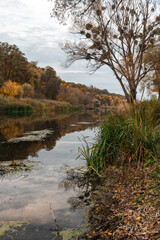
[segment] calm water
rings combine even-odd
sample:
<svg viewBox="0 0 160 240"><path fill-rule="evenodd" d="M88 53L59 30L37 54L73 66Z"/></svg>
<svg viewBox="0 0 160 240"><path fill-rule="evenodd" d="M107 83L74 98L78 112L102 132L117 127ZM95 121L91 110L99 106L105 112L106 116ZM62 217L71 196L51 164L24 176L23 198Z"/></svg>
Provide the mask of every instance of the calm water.
<svg viewBox="0 0 160 240"><path fill-rule="evenodd" d="M22 225L15 233L8 232L3 236L0 239L10 239L10 235L15 240L22 239L73 239L69 237L66 238L61 235L56 237L55 231L61 231L67 228L80 228L85 219L83 214L86 210L77 205L76 208L73 201L79 193L80 188L65 181L67 171L70 171L70 168L80 167L85 165L85 161L79 159L75 160L78 154L78 148L81 144L78 138L83 138L83 136L88 136L90 140L95 136L96 128L101 120L101 115L85 114L75 114L68 117L58 116L54 117L50 116L41 119L33 117L28 118L16 119L0 118L0 164L1 168L0 173L0 222L12 221L27 222L26 226Z"/></svg>

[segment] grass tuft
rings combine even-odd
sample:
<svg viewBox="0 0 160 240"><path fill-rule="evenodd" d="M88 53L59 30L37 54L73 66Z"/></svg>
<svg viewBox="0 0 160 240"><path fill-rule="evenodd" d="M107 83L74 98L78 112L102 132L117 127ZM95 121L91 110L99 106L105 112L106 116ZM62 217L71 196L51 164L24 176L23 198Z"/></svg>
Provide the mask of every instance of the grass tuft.
<svg viewBox="0 0 160 240"><path fill-rule="evenodd" d="M96 142L93 146L89 147L88 143L84 140L85 146L83 145L81 149L80 154L87 162L88 167L95 169L97 172L101 170L106 168L107 165L111 164L115 164L124 165L128 164L129 167L132 162L137 163L137 166L143 163L152 163L158 160L158 151L157 147L160 142L160 126L158 125L160 118L159 112L157 110L160 106L160 102L146 101L147 102L139 103L131 107L130 110L123 114L119 113L112 113L108 115L105 121L101 126L97 137Z"/></svg>
<svg viewBox="0 0 160 240"><path fill-rule="evenodd" d="M33 114L35 111L33 107L29 105L15 104L9 104L3 108L3 112L7 115L10 116L27 116Z"/></svg>

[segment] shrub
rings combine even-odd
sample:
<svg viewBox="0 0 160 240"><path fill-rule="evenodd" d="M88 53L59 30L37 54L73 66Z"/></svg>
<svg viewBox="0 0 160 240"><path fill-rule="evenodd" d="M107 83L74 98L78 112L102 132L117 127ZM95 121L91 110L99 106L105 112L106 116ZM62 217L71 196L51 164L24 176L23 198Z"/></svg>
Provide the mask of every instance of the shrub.
<svg viewBox="0 0 160 240"><path fill-rule="evenodd" d="M33 86L27 83L25 83L22 85L23 91L23 97L33 97L34 93L34 89Z"/></svg>
<svg viewBox="0 0 160 240"><path fill-rule="evenodd" d="M32 106L19 104L10 104L6 106L3 109L4 113L10 116L20 116L29 115L33 113L34 113L35 110L34 109Z"/></svg>
<svg viewBox="0 0 160 240"><path fill-rule="evenodd" d="M23 88L17 83L16 82L12 82L10 79L8 82L5 82L0 90L1 94L3 94L5 96L16 97L18 98L22 96L23 94Z"/></svg>
<svg viewBox="0 0 160 240"><path fill-rule="evenodd" d="M154 125L158 125L160 120L160 101L153 99L153 100L141 102L137 103L130 108L129 116L130 115L135 116L135 115L139 116L140 120L141 118L143 122L147 122L149 124Z"/></svg>
<svg viewBox="0 0 160 240"><path fill-rule="evenodd" d="M14 100L10 97L5 97L4 95L0 94L0 106L2 107L6 105L7 104L8 104Z"/></svg>

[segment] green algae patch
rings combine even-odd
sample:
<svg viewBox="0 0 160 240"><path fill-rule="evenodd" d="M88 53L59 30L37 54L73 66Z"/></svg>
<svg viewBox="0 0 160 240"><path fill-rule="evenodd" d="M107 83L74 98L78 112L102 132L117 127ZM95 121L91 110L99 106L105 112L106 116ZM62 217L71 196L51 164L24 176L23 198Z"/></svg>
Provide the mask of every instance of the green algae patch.
<svg viewBox="0 0 160 240"><path fill-rule="evenodd" d="M65 230L64 230L60 232L60 236L62 237L62 240L68 240L75 239L82 233L80 231L73 229L67 229Z"/></svg>
<svg viewBox="0 0 160 240"><path fill-rule="evenodd" d="M62 240L72 240L70 239L74 240L78 238L78 237L84 233L84 231L83 233L81 229L81 231L77 229L73 228L68 228L66 229L65 229L57 233L58 232L53 232L53 234L55 234L61 237ZM54 237L53 239L55 239Z"/></svg>
<svg viewBox="0 0 160 240"><path fill-rule="evenodd" d="M0 237L4 236L7 232L12 232L12 233L18 230L18 228L19 228L26 222L0 222Z"/></svg>

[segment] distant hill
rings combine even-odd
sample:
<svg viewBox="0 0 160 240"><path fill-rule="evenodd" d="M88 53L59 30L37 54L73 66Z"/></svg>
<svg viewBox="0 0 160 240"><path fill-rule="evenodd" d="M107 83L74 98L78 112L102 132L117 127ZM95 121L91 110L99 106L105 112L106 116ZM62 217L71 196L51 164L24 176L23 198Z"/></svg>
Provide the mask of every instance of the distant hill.
<svg viewBox="0 0 160 240"><path fill-rule="evenodd" d="M16 45L10 45L5 42L0 42L0 94L11 96L13 97L20 98L20 97L27 98L25 97L40 99L49 99L69 102L70 104L77 105L84 105L90 108L94 107L113 106L125 101L125 97L121 95L107 92L109 90L101 90L92 86L87 87L86 85L82 84L76 84L72 82L66 82L59 77L57 75L56 71L52 67L48 66L44 68L38 67L38 62L29 62L25 56L19 49Z"/></svg>

